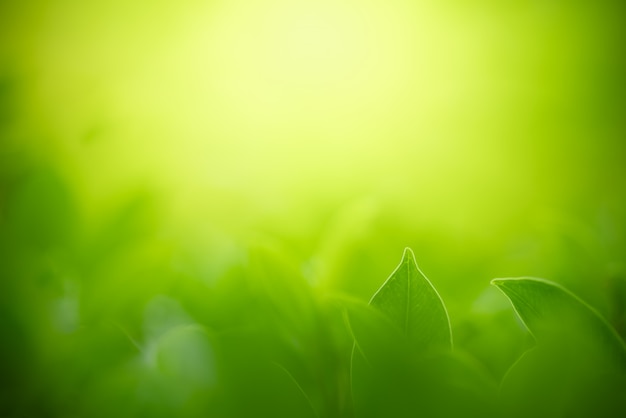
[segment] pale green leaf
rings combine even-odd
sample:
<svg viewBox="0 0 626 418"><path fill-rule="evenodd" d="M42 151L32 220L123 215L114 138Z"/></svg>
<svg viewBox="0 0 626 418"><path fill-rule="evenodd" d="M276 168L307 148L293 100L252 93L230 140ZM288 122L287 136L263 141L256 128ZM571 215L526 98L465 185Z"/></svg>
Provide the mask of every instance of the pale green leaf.
<svg viewBox="0 0 626 418"><path fill-rule="evenodd" d="M432 285L418 268L411 250L407 248L399 265L372 298L369 305L349 304L347 311L348 325L355 339L351 369L352 391L356 415L363 418L386 417L400 418L411 417L417 413L432 417L450 416L443 408L438 394L449 394L455 390L454 385L439 373L446 368L443 356L451 351L451 333L447 312L440 297ZM469 405L465 402L461 402L465 406Z"/></svg>
<svg viewBox="0 0 626 418"><path fill-rule="evenodd" d="M371 299L370 304L385 314L401 331L406 337L412 347L420 351L436 348L450 348L452 344L451 328L447 311L440 296L432 284L417 266L414 255L410 248L406 248L401 261L398 266Z"/></svg>

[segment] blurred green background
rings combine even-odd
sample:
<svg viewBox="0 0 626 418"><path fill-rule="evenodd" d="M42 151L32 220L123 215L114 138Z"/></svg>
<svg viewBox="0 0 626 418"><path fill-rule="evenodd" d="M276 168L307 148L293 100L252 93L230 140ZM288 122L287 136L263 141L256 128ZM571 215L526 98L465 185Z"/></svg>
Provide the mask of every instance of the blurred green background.
<svg viewBox="0 0 626 418"><path fill-rule="evenodd" d="M298 402L311 402L323 416L349 416L347 373L351 341L333 297L368 300L397 264L405 246L412 246L421 268L439 290L449 310L456 346L468 352L495 382L531 343L505 299L488 285L493 277L538 276L562 283L592 305L624 336L626 332L626 43L625 8L621 1L468 1L350 0L78 1L0 1L0 416L181 416L253 416L301 416ZM289 377L295 377L311 399L303 399ZM237 404L239 399L250 399L250 410Z"/></svg>

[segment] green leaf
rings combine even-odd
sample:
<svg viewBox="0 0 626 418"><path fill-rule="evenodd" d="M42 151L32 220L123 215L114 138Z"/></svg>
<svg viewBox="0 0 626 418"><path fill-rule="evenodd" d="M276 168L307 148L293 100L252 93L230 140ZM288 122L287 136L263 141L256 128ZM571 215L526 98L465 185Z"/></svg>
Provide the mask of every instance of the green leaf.
<svg viewBox="0 0 626 418"><path fill-rule="evenodd" d="M417 266L413 252L410 248L406 248L401 261L398 266L371 299L370 304L385 314L398 327L414 349L421 351L437 348L450 348L452 344L451 328L447 311L440 296L432 284Z"/></svg>
<svg viewBox="0 0 626 418"><path fill-rule="evenodd" d="M439 295L430 282L418 268L411 250L407 248L399 265L372 298L369 305L354 303L347 304L346 318L348 326L355 340L352 356L351 373L352 391L356 416L362 418L386 417L403 418L418 415L437 417L459 415L461 410L481 410L484 416L489 416L487 405L466 388L468 386L482 393L487 391L481 386L476 384L474 373L450 355L452 342L450 325L446 309ZM454 397L455 402L447 401L450 396Z"/></svg>
<svg viewBox="0 0 626 418"><path fill-rule="evenodd" d="M625 407L626 351L620 338L607 322L592 308L576 296L556 283L534 278L518 278L514 279L496 279L492 281L510 300L516 312L536 341L536 346L524 354L507 372L500 390L500 400L503 415L514 417L532 417L579 416L610 417Z"/></svg>
<svg viewBox="0 0 626 418"><path fill-rule="evenodd" d="M494 279L491 283L500 289L511 302L516 312L530 332L540 344L568 342L569 348L586 353L596 353L600 350L601 356L612 362L614 361L626 368L626 352L623 341L615 331L601 315L590 306L566 289L555 283L540 278L518 278ZM577 344L572 347L572 343Z"/></svg>

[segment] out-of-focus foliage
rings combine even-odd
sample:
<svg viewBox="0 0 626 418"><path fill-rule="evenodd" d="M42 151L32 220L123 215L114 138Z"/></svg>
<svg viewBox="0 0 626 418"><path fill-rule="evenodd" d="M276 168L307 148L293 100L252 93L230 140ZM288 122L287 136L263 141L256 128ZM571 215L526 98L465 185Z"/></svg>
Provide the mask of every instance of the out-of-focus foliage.
<svg viewBox="0 0 626 418"><path fill-rule="evenodd" d="M511 1L301 0L125 1L29 0L0 2L0 416L15 417L199 417L351 417L359 412L352 395L351 364L354 336L359 333L389 361L387 394L400 400L384 413L479 416L550 416L592 410L608 416L621 406L613 397L625 384L617 369L598 374L586 365L612 363L602 350L595 350L585 308L546 319L564 339L589 343L588 350L563 350L560 340L543 342L514 299L513 303L529 330L517 318L508 299L488 283L493 277L542 276L566 287L604 318L622 340L626 334L626 159L625 8L621 1ZM455 349L422 357L403 352L402 335L394 335L384 312L367 304L408 245L446 303ZM536 408L550 396L552 409ZM554 307L555 299L536 300Z"/></svg>
<svg viewBox="0 0 626 418"><path fill-rule="evenodd" d="M495 384L491 384L481 371L473 367L456 351L452 353L450 326L445 306L433 286L417 267L413 253L406 248L401 263L370 301L371 309L348 309L351 328L355 341L351 363L351 385L356 417L408 417L419 415L434 417L446 417L462 412L470 416L492 416L495 412Z"/></svg>
<svg viewBox="0 0 626 418"><path fill-rule="evenodd" d="M586 304L560 286L544 280L528 278L514 279L497 279L492 282L507 295L519 316L536 338L537 346L525 353L512 367L504 379L501 391L502 403L511 416L574 416L578 417L597 416L615 416L626 407L626 348L622 340L605 320Z"/></svg>

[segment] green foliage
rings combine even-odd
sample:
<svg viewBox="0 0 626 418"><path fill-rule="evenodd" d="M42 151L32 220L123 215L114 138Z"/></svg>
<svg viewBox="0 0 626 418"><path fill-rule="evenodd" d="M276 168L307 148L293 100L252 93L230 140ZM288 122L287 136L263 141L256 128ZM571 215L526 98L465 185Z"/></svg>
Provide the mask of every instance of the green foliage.
<svg viewBox="0 0 626 418"><path fill-rule="evenodd" d="M452 343L451 329L446 309L440 296L430 282L419 269L416 263L412 250L406 247L401 263L371 299L370 304L388 316L401 331L414 349L420 351L436 348L451 347Z"/></svg>
<svg viewBox="0 0 626 418"><path fill-rule="evenodd" d="M451 347L450 325L445 307L434 287L418 268L411 250L406 249L400 264L371 300L370 307L356 304L349 310L348 319L355 341L352 358L352 388L356 414L360 417L408 417L418 415L441 417L464 415L471 416L562 417L614 416L626 406L626 351L622 340L611 326L591 307L561 286L545 280L528 278L496 279L492 281L509 299L520 318L537 339L537 345L525 353L509 370L497 395L493 383L457 351L443 350Z"/></svg>
<svg viewBox="0 0 626 418"><path fill-rule="evenodd" d="M574 417L603 416L610 417L626 407L626 352L623 341L606 321L590 306L556 283L534 278L519 278L515 279L496 279L492 281L510 300L520 318L536 338L537 345L526 353L512 366L504 380L501 390L501 400L506 410L511 411L510 416L529 416L546 417L563 416Z"/></svg>
<svg viewBox="0 0 626 418"><path fill-rule="evenodd" d="M626 236L625 1L499 1L313 0L124 1L120 0L0 1L0 418L183 418L612 417L626 412ZM532 279L489 279L524 276L546 277L555 282Z"/></svg>
<svg viewBox="0 0 626 418"><path fill-rule="evenodd" d="M350 322L355 338L355 345L352 358L352 389L357 415L365 417L387 416L392 417L410 416L419 411L429 416L445 416L444 409L434 400L440 393L451 393L447 386L449 375L442 373L444 363L450 360L444 350L451 349L451 331L446 309L435 289L418 268L411 250L406 248L399 265L372 298L370 302L371 308L353 309ZM453 367L455 373L459 370Z"/></svg>
<svg viewBox="0 0 626 418"><path fill-rule="evenodd" d="M474 302L479 308L468 331L469 315L455 324L434 284L418 269L413 252L406 248L400 263L369 301L333 289L331 275L318 284L311 270L296 262L299 257L276 241L258 238L244 245L213 231L193 242L194 252L188 250L189 242L159 241L155 204L148 194L138 195L89 229L83 226L71 193L54 174L45 170L12 183L2 227L2 276L20 279L2 281L0 326L4 334L0 410L7 416L182 417L381 417L493 417L612 416L624 406L626 358L623 342L612 326L595 310L559 285L540 279L494 279L536 341L528 351L522 327L516 327L506 300L488 292ZM40 214L37 202L46 202L55 219ZM508 355L493 361L488 353L508 349ZM508 358L509 371L503 376L496 367ZM219 250L219 257L208 257Z"/></svg>
<svg viewBox="0 0 626 418"><path fill-rule="evenodd" d="M510 300L521 319L540 344L558 344L582 355L602 351L601 358L610 362L609 369L626 370L626 349L622 340L612 327L592 308L573 294L558 284L546 280L533 278L518 278L514 279L492 279L492 284L498 287Z"/></svg>

